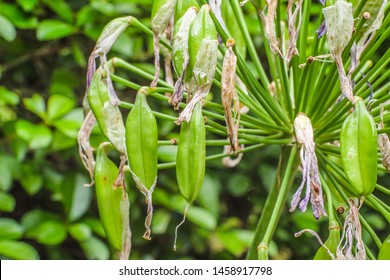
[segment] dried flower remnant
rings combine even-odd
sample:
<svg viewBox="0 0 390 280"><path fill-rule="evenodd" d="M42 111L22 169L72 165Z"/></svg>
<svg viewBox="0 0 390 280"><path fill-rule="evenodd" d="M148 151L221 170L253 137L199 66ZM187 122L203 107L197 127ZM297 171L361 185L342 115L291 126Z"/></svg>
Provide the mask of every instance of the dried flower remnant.
<svg viewBox="0 0 390 280"><path fill-rule="evenodd" d="M276 54L282 56L281 50L279 48L279 41L276 35L276 29L275 24L276 12L278 4L278 0L266 0L267 8L267 15L264 14L264 12L260 12L260 15L265 26L265 31L271 50Z"/></svg>
<svg viewBox="0 0 390 280"><path fill-rule="evenodd" d="M287 11L288 9L288 22L289 40L289 44L287 52L286 60L289 62L294 55L299 55L298 48L297 50L296 45L298 37L302 19L302 6L303 0L288 0ZM295 9L293 12L293 6L295 2ZM298 23L295 22L298 20ZM298 17L299 14L299 19Z"/></svg>
<svg viewBox="0 0 390 280"><path fill-rule="evenodd" d="M152 14L151 19L152 17L151 27L152 25L154 47L155 65L155 75L153 80L150 85L150 87L156 87L160 74L160 37L168 26L171 19L173 15L176 0L156 0L153 4Z"/></svg>
<svg viewBox="0 0 390 280"><path fill-rule="evenodd" d="M313 214L316 219L319 219L322 215L327 216L324 206L322 191L322 186L320 181L317 158L315 152L315 144L313 140L313 129L309 118L304 113L299 113L294 122L295 135L298 143L302 145L300 152L300 155L303 175L301 184L292 199L291 204L290 212L294 211L298 205L302 212L306 211L309 198L313 209ZM306 183L306 191L305 196L301 201L301 193Z"/></svg>
<svg viewBox="0 0 390 280"><path fill-rule="evenodd" d="M340 81L341 90L344 96L354 103L352 88L352 82L347 76L345 72L342 60L342 52L348 44L352 36L354 24L352 8L352 4L342 0L338 0L334 6L326 7L322 9L325 18L326 28L326 35L328 46L331 52L337 67Z"/></svg>
<svg viewBox="0 0 390 280"><path fill-rule="evenodd" d="M366 21L363 26L361 33L362 33L354 43L351 48L350 55L351 53L351 62L348 73L349 78L358 66L360 62L360 58L363 52L374 37L375 33L381 26L384 18L385 12L385 8L387 4L388 0L368 0L364 6L362 11L363 11L362 17Z"/></svg>
<svg viewBox="0 0 390 280"><path fill-rule="evenodd" d="M96 119L92 111L89 111L86 116L80 129L77 136L79 148L79 153L82 163L89 173L91 179L91 183L84 185L89 187L94 184L94 172L95 160L93 154L93 149L90 144L90 136L93 128L96 124Z"/></svg>
<svg viewBox="0 0 390 280"><path fill-rule="evenodd" d="M340 242L337 248L336 255L337 260L366 260L366 254L364 244L362 239L361 230L361 226L359 218L359 209L355 204L354 200L350 199L349 204L350 208L345 219L343 231Z"/></svg>
<svg viewBox="0 0 390 280"><path fill-rule="evenodd" d="M237 58L234 53L232 49L235 43L233 39L229 39L226 44L228 48L226 51L223 63L222 69L221 88L221 92L222 104L224 108L225 121L227 127L228 135L231 145L231 150L235 155L237 152L240 148L238 141L238 131L240 119L240 105L239 100L235 86L236 76L236 72Z"/></svg>
<svg viewBox="0 0 390 280"><path fill-rule="evenodd" d="M100 58L100 64L102 68L106 71L106 78L111 104L116 106L120 104L120 101L117 96L113 87L112 81L111 81L109 68L107 64L107 60L106 56L117 39L123 32L133 21L133 17L129 16L115 19L108 23L105 27L101 33L93 50L89 58L88 63L88 67L86 81L87 79L86 96L87 96L89 87L93 76L96 70L96 58Z"/></svg>

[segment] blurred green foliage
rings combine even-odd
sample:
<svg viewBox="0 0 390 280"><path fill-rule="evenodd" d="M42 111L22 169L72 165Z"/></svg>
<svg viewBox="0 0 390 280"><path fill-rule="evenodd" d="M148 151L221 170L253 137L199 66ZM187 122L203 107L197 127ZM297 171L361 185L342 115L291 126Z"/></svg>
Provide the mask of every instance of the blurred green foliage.
<svg viewBox="0 0 390 280"><path fill-rule="evenodd" d="M98 215L93 187L83 187L90 182L80 161L77 144L77 134L83 119L81 104L84 94L87 59L101 30L107 22L118 16L131 15L148 25L152 0L19 0L0 2L0 226L0 259L107 259L112 257L112 249L108 247ZM142 195L136 189L133 182L128 177L129 195L131 205L132 259L168 259L177 258L230 259L243 258L250 243L269 189L275 177L279 152L277 148L271 147L256 153L245 155L246 160L233 169L227 169L218 161L208 161L205 182L198 201L190 208L187 218L188 222L181 227L176 252L172 251L174 228L181 221L185 200L177 193L174 170L164 170L159 176L159 184L154 193L155 212L152 227L152 242L142 239L143 225L146 209ZM292 232L305 228L327 232L327 223L315 223L310 213L296 213L282 219L269 252L273 259L311 259L319 246L307 236L294 239ZM139 67L153 72L152 38L143 36L139 30L130 28L115 43L110 56L117 55L124 59L130 59ZM178 130L173 123L158 120L161 137L178 138ZM169 162L174 157L176 146L162 146L159 150L159 160ZM379 232L389 226L380 215L372 213L367 217ZM99 143L103 137L97 128L93 130L92 143ZM120 93L123 99L135 97L129 89ZM169 110L163 104L151 103L154 108ZM255 33L257 21L253 14L253 29ZM303 241L307 246L299 246ZM135 76L128 79L141 79Z"/></svg>

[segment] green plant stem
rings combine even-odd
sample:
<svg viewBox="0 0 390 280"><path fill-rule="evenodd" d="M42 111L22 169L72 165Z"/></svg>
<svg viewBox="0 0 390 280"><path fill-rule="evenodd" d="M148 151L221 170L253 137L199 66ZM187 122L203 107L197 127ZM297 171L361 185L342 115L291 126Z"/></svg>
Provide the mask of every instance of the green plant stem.
<svg viewBox="0 0 390 280"><path fill-rule="evenodd" d="M255 144L257 145L252 145L240 150L237 152L238 154L243 153L249 152L251 151L265 147L265 145L263 144ZM158 169L161 170L166 169L173 168L176 166L176 162L169 162L167 163L162 163L158 164ZM223 152L221 153L209 156L206 157L206 161L215 160L230 156Z"/></svg>
<svg viewBox="0 0 390 280"><path fill-rule="evenodd" d="M280 166L273 185L265 203L265 205L255 231L255 234L247 254L246 259L252 260L254 259L258 259L258 246L263 239L268 228L268 239L271 238L276 225L280 217L282 208L285 202L287 193L292 184L299 165L299 157L297 157L297 147L284 146L282 149L279 161ZM282 188L279 186L279 176L281 176L285 196L283 198L280 193ZM278 199L280 206L279 212L275 211L275 205Z"/></svg>
<svg viewBox="0 0 390 280"><path fill-rule="evenodd" d="M377 190L389 196L390 196L390 189L389 189L378 184L377 183L376 188Z"/></svg>

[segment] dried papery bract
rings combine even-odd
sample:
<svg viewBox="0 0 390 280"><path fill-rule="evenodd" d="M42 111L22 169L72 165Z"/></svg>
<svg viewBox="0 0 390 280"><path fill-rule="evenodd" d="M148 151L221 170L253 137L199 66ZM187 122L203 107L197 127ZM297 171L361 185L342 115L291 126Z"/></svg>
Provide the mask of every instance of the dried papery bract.
<svg viewBox="0 0 390 280"><path fill-rule="evenodd" d="M315 144L313 138L313 129L309 118L304 113L299 113L294 121L294 128L297 142L302 145L300 152L301 163L303 176L301 184L292 198L290 212L294 211L298 205L302 212L306 210L309 199L312 205L313 214L316 219L319 219L322 215L327 216L324 206L322 191L322 186L320 181L317 158L315 152ZM301 193L306 183L306 191L305 196L301 201Z"/></svg>
<svg viewBox="0 0 390 280"><path fill-rule="evenodd" d="M87 87L86 94L89 88L92 77L96 69L96 64L95 59L100 57L100 62L101 66L106 72L107 85L109 90L109 95L111 103L116 106L120 104L120 101L117 96L114 90L110 76L106 56L117 39L123 32L133 21L133 17L129 16L115 19L108 23L105 27L101 33L91 54L88 61L87 82Z"/></svg>
<svg viewBox="0 0 390 280"><path fill-rule="evenodd" d="M365 260L366 256L365 247L362 238L361 230L361 226L359 218L359 209L355 204L354 200L350 199L349 204L350 208L345 219L343 231L340 242L337 248L336 255L337 260Z"/></svg>
<svg viewBox="0 0 390 280"><path fill-rule="evenodd" d="M229 156L222 158L222 163L225 167L232 168L238 165L241 161L243 157L243 153L239 153L235 158L233 158ZM226 154L230 154L231 152L231 145L225 145L224 148L224 153ZM240 149L244 149L244 145L240 145Z"/></svg>
<svg viewBox="0 0 390 280"><path fill-rule="evenodd" d="M352 8L352 4L342 0L338 0L334 5L322 9L325 18L326 26L326 35L328 46L331 52L337 67L340 81L341 90L344 96L349 99L353 103L354 101L351 80L347 76L345 72L342 60L342 52L348 44L352 36L354 26L354 22Z"/></svg>
<svg viewBox="0 0 390 280"><path fill-rule="evenodd" d="M387 4L388 0L368 0L362 9L363 13L363 19L366 21L363 26L362 30L363 34L355 41L351 48L351 64L348 71L348 76L351 76L360 63L360 58L363 52L374 37L375 33L381 26L384 18L385 12L385 8Z"/></svg>
<svg viewBox="0 0 390 280"><path fill-rule="evenodd" d="M276 25L275 27L276 12L278 4L278 0L266 0L267 8L267 13L265 16L264 12L260 12L260 15L264 24L265 28L265 32L271 49L274 53L282 57L283 56L281 51L279 47L280 42L276 35Z"/></svg>
<svg viewBox="0 0 390 280"><path fill-rule="evenodd" d="M289 39L289 43L286 58L287 62L288 60L289 62L294 55L299 55L298 48L297 50L296 45L300 29L302 17L302 6L303 0L288 0L287 11L288 9L288 23ZM294 3L296 7L294 11L293 10ZM298 19L298 23L296 23L297 21Z"/></svg>
<svg viewBox="0 0 390 280"><path fill-rule="evenodd" d="M194 7L190 7L187 11L176 23L174 27L174 32L173 36L172 47L173 65L176 73L179 77L175 84L174 88L174 92L169 101L173 106L175 110L179 109L179 104L183 98L184 88L184 83L186 74L186 70L189 62L188 43L188 37L190 26L197 13L197 9Z"/></svg>
<svg viewBox="0 0 390 280"><path fill-rule="evenodd" d="M81 160L84 166L88 171L91 179L90 183L84 186L92 186L94 183L94 170L95 160L93 154L93 149L90 144L90 137L92 130L96 123L96 119L92 111L89 111L86 116L80 129L78 133L78 137L79 153Z"/></svg>
<svg viewBox="0 0 390 280"><path fill-rule="evenodd" d="M226 44L228 48L227 48L224 59L222 68L221 87L221 94L222 104L224 108L225 121L227 127L228 135L231 145L231 151L236 155L240 147L238 141L238 131L240 119L240 105L239 100L235 86L236 78L236 72L237 58L234 53L232 49L235 43L234 39L229 39Z"/></svg>
<svg viewBox="0 0 390 280"><path fill-rule="evenodd" d="M175 5L176 0L155 0L153 3L152 13L151 17L152 21L151 25L153 33L155 64L155 74L154 79L151 83L150 87L156 87L160 74L160 45L159 43L160 37L164 32L167 27L172 16L173 16Z"/></svg>

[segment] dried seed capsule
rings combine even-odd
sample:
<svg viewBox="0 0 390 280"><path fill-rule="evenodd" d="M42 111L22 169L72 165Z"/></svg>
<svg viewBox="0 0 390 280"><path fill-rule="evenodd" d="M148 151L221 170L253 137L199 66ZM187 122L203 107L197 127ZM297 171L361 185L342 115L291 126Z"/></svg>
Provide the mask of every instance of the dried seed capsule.
<svg viewBox="0 0 390 280"><path fill-rule="evenodd" d="M195 106L191 119L189 123L184 122L181 128L178 148L177 157L176 172L179 190L183 197L191 204L198 195L203 183L205 171L205 157L206 153L205 138L205 126L202 111L202 105L200 101Z"/></svg>
<svg viewBox="0 0 390 280"><path fill-rule="evenodd" d="M198 11L199 7L199 6L196 0L181 0L176 2L174 13L174 23L176 24L179 19L182 18L185 13L192 7L195 7Z"/></svg>
<svg viewBox="0 0 390 280"><path fill-rule="evenodd" d="M94 172L96 191L98 209L100 218L109 243L118 251L122 251L122 221L120 205L121 205L122 198L125 194L124 186L120 187L114 187L114 183L119 171L115 164L107 157L105 149L106 149L105 144L101 144L98 149Z"/></svg>
<svg viewBox="0 0 390 280"><path fill-rule="evenodd" d="M354 112L346 118L341 129L340 138L340 145L341 157L345 173L351 187L349 191L360 198L369 196L375 188L377 179L377 132L375 123L372 117L367 110L362 99L357 98Z"/></svg>
<svg viewBox="0 0 390 280"><path fill-rule="evenodd" d="M126 154L125 139L125 128L120 110L118 107L111 104L109 96L109 91L107 85L106 79L104 79L104 71L100 68L94 73L88 92L88 100L90 107L94 114L98 124L103 134L114 146L121 154Z"/></svg>
<svg viewBox="0 0 390 280"><path fill-rule="evenodd" d="M148 213L145 224L146 230L144 237L146 239L150 239L150 228L153 210L152 201L152 193L156 184L157 177L158 161L157 149L158 147L158 132L157 123L154 115L146 100L147 96L147 92L142 87L137 94L133 109L130 112L126 124L126 143L129 163L133 178L136 183L137 188L145 195L148 206Z"/></svg>

